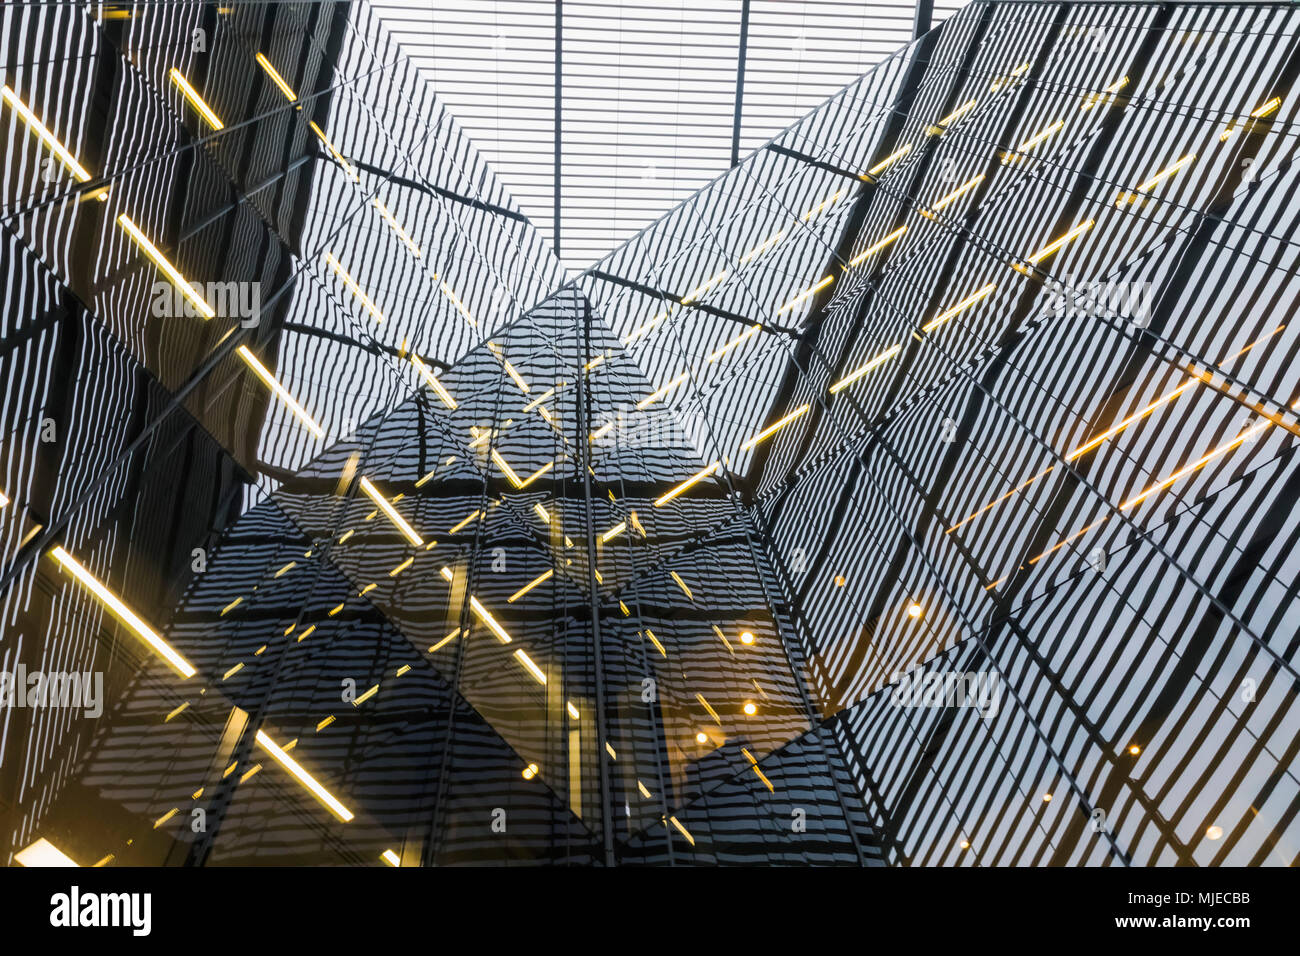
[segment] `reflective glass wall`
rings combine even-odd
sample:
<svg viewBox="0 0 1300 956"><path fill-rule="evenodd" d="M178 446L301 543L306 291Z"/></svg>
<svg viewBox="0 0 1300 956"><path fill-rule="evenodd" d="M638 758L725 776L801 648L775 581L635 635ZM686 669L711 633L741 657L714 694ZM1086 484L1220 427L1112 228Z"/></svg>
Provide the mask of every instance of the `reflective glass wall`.
<svg viewBox="0 0 1300 956"><path fill-rule="evenodd" d="M365 2L6 6L2 109L6 400L0 444L4 702L0 749L0 817L8 862L43 839L82 865L317 865L813 863L860 865L1291 863L1295 856L1295 443L1291 161L1297 15L1288 4L978 2L902 49L573 280Z"/></svg>

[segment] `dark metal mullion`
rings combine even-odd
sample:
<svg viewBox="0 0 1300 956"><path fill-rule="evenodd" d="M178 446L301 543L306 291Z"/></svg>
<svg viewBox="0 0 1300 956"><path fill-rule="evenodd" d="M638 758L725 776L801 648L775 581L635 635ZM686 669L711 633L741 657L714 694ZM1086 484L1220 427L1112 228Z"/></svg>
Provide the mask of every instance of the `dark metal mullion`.
<svg viewBox="0 0 1300 956"><path fill-rule="evenodd" d="M590 398L589 376L585 368L591 356L591 307L587 300L574 290L574 306L582 310L582 357L577 376L578 448L579 452L577 462L582 474L584 502L584 528L587 548L588 576L592 630L596 735L595 750L599 776L600 806L599 814L605 865L617 866L614 849L608 761L604 758L604 745L608 739L606 729L607 720L599 605L599 587L596 577L596 552L590 461L591 457Z"/></svg>
<svg viewBox="0 0 1300 956"><path fill-rule="evenodd" d="M731 165L734 169L739 164L739 144L741 128L745 69L750 6L750 0L743 0L742 4L737 63L737 72L735 102L733 114L733 134L731 158Z"/></svg>
<svg viewBox="0 0 1300 956"><path fill-rule="evenodd" d="M555 60L553 137L554 141L553 215L552 240L553 252L558 260L561 255L561 221L562 145L563 31L562 0L555 0Z"/></svg>
<svg viewBox="0 0 1300 956"><path fill-rule="evenodd" d="M933 19L933 0L916 0L913 34L913 40L918 39L930 30Z"/></svg>

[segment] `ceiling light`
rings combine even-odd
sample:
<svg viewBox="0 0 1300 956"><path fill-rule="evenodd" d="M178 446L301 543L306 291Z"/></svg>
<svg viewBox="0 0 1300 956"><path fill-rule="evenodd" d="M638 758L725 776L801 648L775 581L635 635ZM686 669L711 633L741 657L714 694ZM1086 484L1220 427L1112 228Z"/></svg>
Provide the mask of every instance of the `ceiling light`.
<svg viewBox="0 0 1300 956"><path fill-rule="evenodd" d="M79 867L77 863L44 838L40 838L32 844L15 854L14 859L24 867L33 868L64 867Z"/></svg>
<svg viewBox="0 0 1300 956"><path fill-rule="evenodd" d="M75 577L79 583L97 597L108 609L160 655L184 678L192 677L197 670L170 646L151 628L102 583L92 575L74 558L61 547L55 547L49 554Z"/></svg>
<svg viewBox="0 0 1300 956"><path fill-rule="evenodd" d="M262 53L258 52L255 57L257 62L279 88L289 101L294 103L297 99L296 95L293 90Z"/></svg>
<svg viewBox="0 0 1300 956"><path fill-rule="evenodd" d="M224 125L208 105L180 72L173 66L169 75L173 82L196 110L209 124L215 130L219 131L223 129Z"/></svg>
<svg viewBox="0 0 1300 956"><path fill-rule="evenodd" d="M422 538L396 510L392 505L373 485L368 478L363 476L360 480L360 486L363 492L374 501L390 521L411 544L417 546L421 546L425 543Z"/></svg>
<svg viewBox="0 0 1300 956"><path fill-rule="evenodd" d="M335 798L282 748L277 745L264 731L258 729L255 740L261 746L295 778L301 783L338 818L344 822L351 821L355 815Z"/></svg>
<svg viewBox="0 0 1300 956"><path fill-rule="evenodd" d="M246 346L240 345L237 350L242 359L308 429L319 440L325 439L325 432L311 417L306 411L253 354Z"/></svg>

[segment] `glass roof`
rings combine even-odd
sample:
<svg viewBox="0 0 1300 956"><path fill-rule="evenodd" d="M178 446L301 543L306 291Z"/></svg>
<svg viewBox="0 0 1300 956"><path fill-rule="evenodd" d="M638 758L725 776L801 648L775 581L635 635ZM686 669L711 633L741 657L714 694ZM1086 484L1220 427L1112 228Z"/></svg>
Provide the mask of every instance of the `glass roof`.
<svg viewBox="0 0 1300 956"><path fill-rule="evenodd" d="M580 269L594 262L907 43L913 35L915 5L907 0L786 2L727 0L608 0L557 4L551 0L454 0L431 11L426 0L379 0L369 5L463 128L532 222L556 246L556 212L559 207L558 254L568 269ZM966 5L967 0L940 0L934 4L933 23Z"/></svg>

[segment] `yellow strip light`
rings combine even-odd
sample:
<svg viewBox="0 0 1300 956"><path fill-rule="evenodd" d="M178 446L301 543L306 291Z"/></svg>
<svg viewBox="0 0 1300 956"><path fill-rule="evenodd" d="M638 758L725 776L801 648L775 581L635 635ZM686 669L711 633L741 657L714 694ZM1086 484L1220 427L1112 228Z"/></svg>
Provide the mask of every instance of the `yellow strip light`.
<svg viewBox="0 0 1300 956"><path fill-rule="evenodd" d="M689 600L693 601L693 595L691 591L684 581L676 571L670 571L670 576L688 598Z"/></svg>
<svg viewBox="0 0 1300 956"><path fill-rule="evenodd" d="M381 855L381 859L391 867L400 867L400 857L391 849L386 849Z"/></svg>
<svg viewBox="0 0 1300 956"><path fill-rule="evenodd" d="M467 310L452 288L444 281L440 281L440 289L444 294L453 304L472 327L477 328L476 321Z"/></svg>
<svg viewBox="0 0 1300 956"><path fill-rule="evenodd" d="M68 167L80 182L87 182L93 179L91 175L36 116L7 84L0 88L0 95L24 121L29 128L56 156L64 165Z"/></svg>
<svg viewBox="0 0 1300 956"><path fill-rule="evenodd" d="M512 639L510 636L487 610L476 597L470 596L471 607L484 623L502 643L511 643Z"/></svg>
<svg viewBox="0 0 1300 956"><path fill-rule="evenodd" d="M722 723L720 718L716 712L702 695L697 692L696 697L704 708L710 715L715 722L720 725Z"/></svg>
<svg viewBox="0 0 1300 956"><path fill-rule="evenodd" d="M723 356L726 352L739 345L756 334L763 327L758 322L734 339L719 348L713 352L707 357L707 361L711 363L716 361Z"/></svg>
<svg viewBox="0 0 1300 956"><path fill-rule="evenodd" d="M1066 455L1065 460L1071 461L1096 447L1137 421L1147 416L1161 406L1175 399L1196 382L1194 379L1189 381L1163 396L1157 399L1141 410L1129 416L1116 425L1105 431Z"/></svg>
<svg viewBox="0 0 1300 956"><path fill-rule="evenodd" d="M197 670L169 645L149 626L102 583L60 546L56 546L49 554L66 570L70 573L123 623L133 631L162 657L175 670L184 678L193 677Z"/></svg>
<svg viewBox="0 0 1300 956"><path fill-rule="evenodd" d="M1258 108L1249 114L1251 119L1261 119L1270 115L1280 107L1281 101L1280 97L1274 97ZM1235 131L1234 126L1231 124L1223 130L1219 137L1220 143L1229 139Z"/></svg>
<svg viewBox="0 0 1300 956"><path fill-rule="evenodd" d="M621 339L621 344L627 346L639 339L647 335L665 319L670 314L670 310L665 310L643 324Z"/></svg>
<svg viewBox="0 0 1300 956"><path fill-rule="evenodd" d="M627 521L620 522L603 533L601 539L602 543L607 543L627 530Z"/></svg>
<svg viewBox="0 0 1300 956"><path fill-rule="evenodd" d="M552 577L554 573L553 569L546 571L538 577L517 591L507 599L508 603L512 603Z"/></svg>
<svg viewBox="0 0 1300 956"><path fill-rule="evenodd" d="M1108 520L1110 516L1107 516L1083 528L1027 561L1027 566L1032 566L1045 557L1055 552ZM999 582L995 582L994 587Z"/></svg>
<svg viewBox="0 0 1300 956"><path fill-rule="evenodd" d="M912 148L910 143L905 145L879 162L868 170L868 174L873 176L878 174L896 162L904 158L910 154Z"/></svg>
<svg viewBox="0 0 1300 956"><path fill-rule="evenodd" d="M781 314L792 309L808 297L813 295L835 280L833 276L826 276L815 285L804 291L778 310L777 315Z"/></svg>
<svg viewBox="0 0 1300 956"><path fill-rule="evenodd" d="M413 354L411 358L412 363L427 383L449 409L454 410L458 407L457 403L445 387L433 373L432 369L417 356Z"/></svg>
<svg viewBox="0 0 1300 956"><path fill-rule="evenodd" d="M1280 97L1274 97L1258 108L1250 113L1251 118L1264 118L1277 110L1281 106L1281 101Z"/></svg>
<svg viewBox="0 0 1300 956"><path fill-rule="evenodd" d="M433 653L450 642L458 637L461 629L457 628L441 640L433 645L428 650L429 653Z"/></svg>
<svg viewBox="0 0 1300 956"><path fill-rule="evenodd" d="M750 250L742 256L739 262L742 265L755 258L762 255L783 238L786 233L786 230L781 230L758 246Z"/></svg>
<svg viewBox="0 0 1300 956"><path fill-rule="evenodd" d="M1027 261L1035 265L1049 257L1063 246L1094 227L1095 221L1090 219L1078 225L1062 236L1042 248L1029 257Z"/></svg>
<svg viewBox="0 0 1300 956"><path fill-rule="evenodd" d="M663 646L649 628L646 628L644 632L645 636L649 639L662 656L665 658L667 657L666 651Z"/></svg>
<svg viewBox="0 0 1300 956"><path fill-rule="evenodd" d="M489 453L493 461L501 470L507 478L517 489L522 487L522 483L520 478L503 458L495 448Z"/></svg>
<svg viewBox="0 0 1300 956"><path fill-rule="evenodd" d="M350 180L355 183L359 182L360 178L357 170L339 151L315 122L311 121L309 125L327 149L345 170ZM419 254L418 248L416 252L418 258ZM376 198L375 203L379 204Z"/></svg>
<svg viewBox="0 0 1300 956"><path fill-rule="evenodd" d="M690 291L680 301L682 305L687 305L695 301L702 295L724 280L729 274L729 270L723 270L713 277Z"/></svg>
<svg viewBox="0 0 1300 956"><path fill-rule="evenodd" d="M224 125L214 112L180 72L177 68L173 67L169 73L171 79L185 97L195 109L208 123L213 129L218 131L223 129Z"/></svg>
<svg viewBox="0 0 1300 956"><path fill-rule="evenodd" d="M1031 63L1027 61L1012 71L1007 77L996 80L990 87L990 92L996 93L1010 82L1020 76L1030 68Z"/></svg>
<svg viewBox="0 0 1300 956"><path fill-rule="evenodd" d="M761 442L789 423L797 419L809 410L810 405L805 404L751 438L741 446L741 451L745 451Z"/></svg>
<svg viewBox="0 0 1300 956"><path fill-rule="evenodd" d="M643 410L650 405L662 398L669 392L687 380L689 376L689 372L684 372L658 389L650 395L638 402L636 406L637 410Z"/></svg>
<svg viewBox="0 0 1300 956"><path fill-rule="evenodd" d="M504 369L509 376L525 395L529 393L531 389L529 385L521 376L508 360L501 358Z"/></svg>
<svg viewBox="0 0 1300 956"><path fill-rule="evenodd" d="M549 389L541 395L529 402L522 410L526 414L553 396L556 392L558 388L564 387L567 383L562 382L557 386Z"/></svg>
<svg viewBox="0 0 1300 956"><path fill-rule="evenodd" d="M422 251L406 231L398 222L385 205L375 196L372 201L374 206L389 225L417 259L422 258Z"/></svg>
<svg viewBox="0 0 1300 956"><path fill-rule="evenodd" d="M829 387L830 393L835 394L851 385L860 378L896 355L901 349L901 345L895 345L880 354L839 381Z"/></svg>
<svg viewBox="0 0 1300 956"><path fill-rule="evenodd" d="M734 649L721 629L716 624L712 624L712 628L716 635L726 647L731 655L734 656Z"/></svg>
<svg viewBox="0 0 1300 956"><path fill-rule="evenodd" d="M961 521L949 528L946 533L951 533L1002 501L1022 490L1030 484L1049 473L1053 470L1055 466L1049 466L1048 468L1027 480L1020 485L987 504Z"/></svg>
<svg viewBox="0 0 1300 956"><path fill-rule="evenodd" d="M840 190L827 199L803 213L802 218L804 221L808 221L826 208L837 203L844 194L844 190Z"/></svg>
<svg viewBox="0 0 1300 956"><path fill-rule="evenodd" d="M942 313L930 322L923 326L922 331L927 333L983 299L996 289L996 283L990 283L957 304Z"/></svg>
<svg viewBox="0 0 1300 956"><path fill-rule="evenodd" d="M539 684L545 685L547 681L545 673L540 669L522 649L515 649L514 655Z"/></svg>
<svg viewBox="0 0 1300 956"><path fill-rule="evenodd" d="M1208 380L1194 373L1195 377L1172 391L1167 393L1067 454L1064 461L1069 462L1091 450L1136 422L1144 418L1163 405L1175 399L1196 382L1198 378L1211 384ZM990 502L948 529L949 534L1054 470L1055 466L1050 466L1043 471L1028 479L1020 485ZM1252 342L1223 361L1230 362L1284 329L1286 325L1280 325L1271 332ZM1290 429L1287 423L1273 418L1274 423ZM1085 532L1096 525L1091 525L1074 536ZM1073 536L1060 543L1058 547L1073 539ZM1039 556L1039 558L1057 549L1053 548ZM1006 579L1001 579L988 587L993 587Z"/></svg>
<svg viewBox="0 0 1300 956"><path fill-rule="evenodd" d="M677 497L714 472L722 462L715 462L656 500L654 506L659 507Z"/></svg>
<svg viewBox="0 0 1300 956"><path fill-rule="evenodd" d="M392 523L412 545L419 546L424 545L424 540L396 510L392 505L373 485L368 478L363 476L360 480L360 487L376 504Z"/></svg>
<svg viewBox="0 0 1300 956"><path fill-rule="evenodd" d="M520 485L521 489L526 487L536 480L550 471L554 466L554 461L551 461L544 465L526 479L524 479Z"/></svg>
<svg viewBox="0 0 1300 956"><path fill-rule="evenodd" d="M695 845L695 841L692 835L687 830L678 820L675 816L670 816L669 820L693 847Z"/></svg>
<svg viewBox="0 0 1300 956"><path fill-rule="evenodd" d="M344 268L332 252L327 252L324 257L326 261L334 270L353 294L373 316L378 324L384 321L384 314Z"/></svg>
<svg viewBox="0 0 1300 956"><path fill-rule="evenodd" d="M256 735L256 741L264 749L338 818L344 822L349 822L354 818L354 814L330 793L283 749L274 742L264 731L259 729Z"/></svg>
<svg viewBox="0 0 1300 956"><path fill-rule="evenodd" d="M961 196L973 188L985 179L985 174L980 174L937 201L931 207L932 210L937 211L952 203Z"/></svg>
<svg viewBox="0 0 1300 956"><path fill-rule="evenodd" d="M1126 76L1108 86L1100 93L1089 94L1080 108L1085 111L1091 109L1097 104L1106 100L1108 95L1117 93L1125 87L1128 83L1128 77Z"/></svg>
<svg viewBox="0 0 1300 956"><path fill-rule="evenodd" d="M1016 148L1016 152L1004 156L1004 162L1013 163L1023 158L1016 153L1022 154L1027 152L1035 146L1049 138L1064 127L1064 120L1058 120Z"/></svg>
<svg viewBox="0 0 1300 956"><path fill-rule="evenodd" d="M754 772L766 786L770 792L774 792L774 788L771 782L763 773L759 767L757 761L746 748L742 748L742 753L750 762Z"/></svg>
<svg viewBox="0 0 1300 956"><path fill-rule="evenodd" d="M205 320L215 317L215 312L182 275L133 222L127 215L121 214L117 221L119 225L137 244L146 255L154 262L194 305Z"/></svg>
<svg viewBox="0 0 1300 956"><path fill-rule="evenodd" d="M867 249L849 261L848 267L855 267L882 249L891 244L904 234L908 228L904 225Z"/></svg>
<svg viewBox="0 0 1300 956"><path fill-rule="evenodd" d="M324 439L326 433L311 417L306 411L253 354L246 346L240 345L236 351L244 361L318 439Z"/></svg>
<svg viewBox="0 0 1300 956"><path fill-rule="evenodd" d="M1234 440L1207 453L1194 462L1178 470L1168 477L1154 484L1135 497L1121 505L1119 510L1125 510L1138 504L1146 498L1203 467L1214 459L1230 451L1273 424L1267 420L1241 432Z"/></svg>
<svg viewBox="0 0 1300 956"><path fill-rule="evenodd" d="M482 512L478 510L474 510L464 519L449 530L448 534L455 534L469 524L482 516Z"/></svg>
<svg viewBox="0 0 1300 956"><path fill-rule="evenodd" d="M255 58L258 63L278 87L290 102L295 102L297 98L296 94L279 73L262 53L258 52Z"/></svg>
<svg viewBox="0 0 1300 956"><path fill-rule="evenodd" d="M927 136L940 135L945 132L946 128L958 121L974 108L977 102L975 99L971 99L927 129Z"/></svg>
<svg viewBox="0 0 1300 956"><path fill-rule="evenodd" d="M1196 159L1196 154L1189 154L1159 173L1151 179L1137 186L1136 191L1144 191L1153 188L1166 179L1176 174Z"/></svg>

